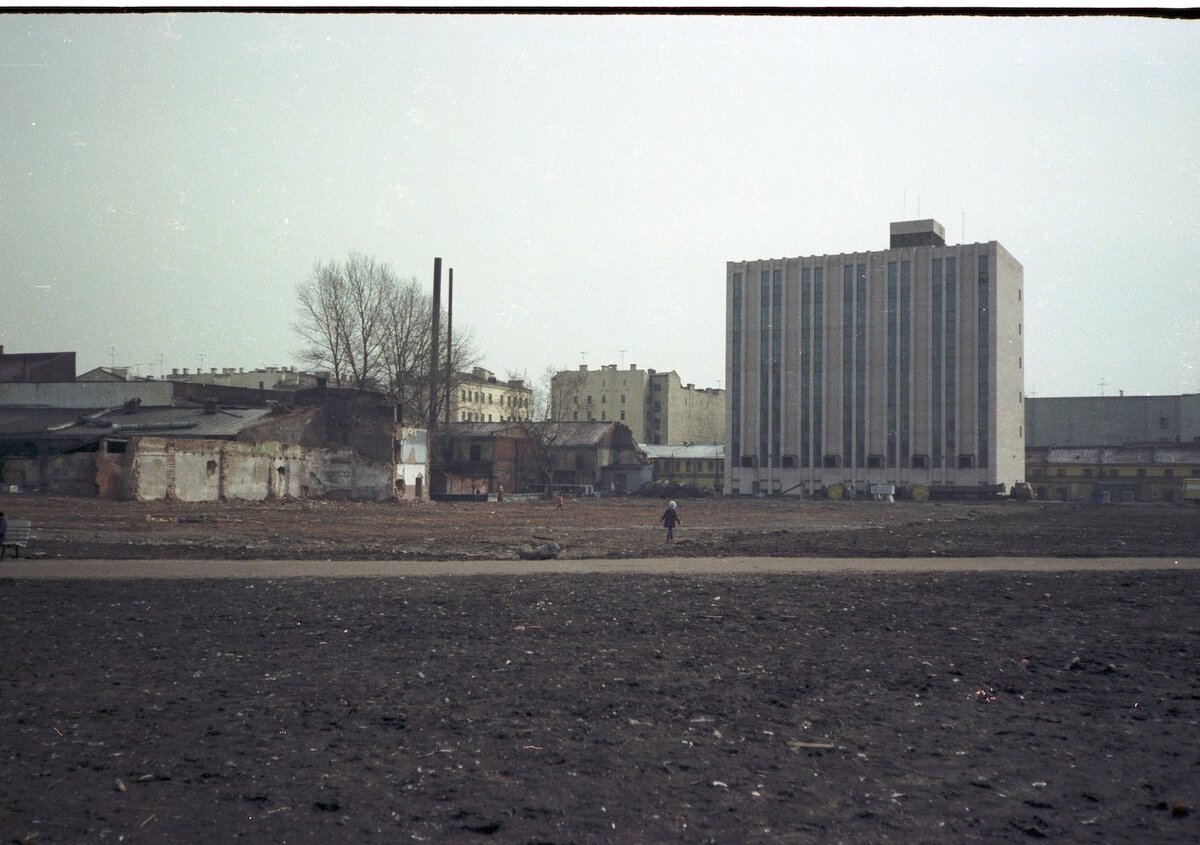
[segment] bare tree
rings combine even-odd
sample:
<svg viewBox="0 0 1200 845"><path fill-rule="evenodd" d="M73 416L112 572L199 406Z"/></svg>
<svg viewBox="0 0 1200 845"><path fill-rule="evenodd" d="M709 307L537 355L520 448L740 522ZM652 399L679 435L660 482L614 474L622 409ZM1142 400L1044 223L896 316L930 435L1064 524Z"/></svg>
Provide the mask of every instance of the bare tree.
<svg viewBox="0 0 1200 845"><path fill-rule="evenodd" d="M432 339L432 296L421 288L417 279L411 278L395 287L387 308L383 361L385 392L404 409L405 417L427 421L429 417L430 360ZM458 389L462 382L459 373L475 364L478 357L470 329L460 323L456 326L451 348L450 363L451 369L450 390ZM445 384L445 349L438 353L438 383L440 388ZM444 413L445 392L439 388L437 395L437 412ZM448 315L442 314L439 329L442 338L446 337Z"/></svg>
<svg viewBox="0 0 1200 845"><path fill-rule="evenodd" d="M301 361L314 367L329 370L335 385L341 385L347 380L349 371L346 360L349 354L346 343L348 316L346 304L345 279L338 264L332 260L327 266L318 261L314 265L310 278L297 287L299 320L292 328L303 338L305 345L298 355Z"/></svg>
<svg viewBox="0 0 1200 845"><path fill-rule="evenodd" d="M429 414L432 296L423 290L415 277L400 281L386 263L352 252L345 262L316 263L308 280L297 287L299 320L293 327L306 344L297 357L308 365L329 370L335 386L380 389L402 408L406 420L427 420ZM460 323L456 326L451 352L452 388L459 386L458 372L473 365L477 358L470 329ZM445 384L445 348L438 353L439 387ZM446 336L448 314L440 314L442 338ZM438 390L438 411L444 410L445 391Z"/></svg>
<svg viewBox="0 0 1200 845"><path fill-rule="evenodd" d="M298 286L299 320L293 327L306 343L299 356L304 363L329 370L337 386L363 388L378 387L382 373L382 351L386 309L396 287L395 276L387 265L367 256L351 253L345 262L316 263L308 280Z"/></svg>

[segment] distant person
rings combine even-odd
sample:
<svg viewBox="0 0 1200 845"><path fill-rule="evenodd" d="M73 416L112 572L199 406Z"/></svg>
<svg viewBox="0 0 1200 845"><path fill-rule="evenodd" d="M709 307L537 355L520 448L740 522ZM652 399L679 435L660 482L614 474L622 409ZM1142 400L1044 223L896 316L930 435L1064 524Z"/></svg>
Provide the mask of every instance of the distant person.
<svg viewBox="0 0 1200 845"><path fill-rule="evenodd" d="M676 525L683 525L677 510L677 503L674 501L670 501L666 510L659 521L666 527L667 533L667 541L673 541L674 529Z"/></svg>
<svg viewBox="0 0 1200 845"><path fill-rule="evenodd" d="M504 489L502 485L498 485L497 490L497 503L503 503L504 499Z"/></svg>
<svg viewBox="0 0 1200 845"><path fill-rule="evenodd" d="M564 498L561 493L556 496L556 510L564 510Z"/></svg>

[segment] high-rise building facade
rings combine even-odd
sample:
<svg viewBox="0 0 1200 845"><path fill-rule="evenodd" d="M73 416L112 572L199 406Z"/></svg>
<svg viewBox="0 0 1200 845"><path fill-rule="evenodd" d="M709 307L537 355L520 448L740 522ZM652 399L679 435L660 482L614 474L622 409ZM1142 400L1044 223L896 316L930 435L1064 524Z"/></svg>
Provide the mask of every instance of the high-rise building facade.
<svg viewBox="0 0 1200 845"><path fill-rule="evenodd" d="M872 484L893 484L900 488L981 487L1015 483L1024 476L1023 324L1023 269L998 242L946 245L943 227L934 220L892 222L889 250L727 263L727 399L725 492L735 494L812 494L837 483L865 491Z"/></svg>

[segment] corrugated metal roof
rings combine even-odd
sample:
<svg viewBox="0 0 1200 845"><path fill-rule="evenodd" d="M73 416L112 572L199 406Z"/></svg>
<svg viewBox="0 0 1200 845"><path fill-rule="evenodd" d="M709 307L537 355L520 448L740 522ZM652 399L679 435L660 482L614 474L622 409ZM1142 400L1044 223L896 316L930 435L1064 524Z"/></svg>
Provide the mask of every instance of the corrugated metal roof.
<svg viewBox="0 0 1200 845"><path fill-rule="evenodd" d="M552 446L568 446L595 445L619 423L612 421L589 421L585 422L565 421L546 421L531 424L543 433ZM528 423L510 422L453 422L443 427L443 431L454 436L481 437L490 437L499 432L511 430L520 430Z"/></svg>
<svg viewBox="0 0 1200 845"><path fill-rule="evenodd" d="M107 436L231 437L272 414L272 409L223 409L207 415L202 408L142 407L135 412L122 409L72 409L26 408L8 406L0 409L0 435L22 435L34 439L84 440ZM80 424L79 419L85 415L111 425Z"/></svg>
<svg viewBox="0 0 1200 845"><path fill-rule="evenodd" d="M639 444L649 459L710 460L723 460L725 452L723 444L657 445Z"/></svg>

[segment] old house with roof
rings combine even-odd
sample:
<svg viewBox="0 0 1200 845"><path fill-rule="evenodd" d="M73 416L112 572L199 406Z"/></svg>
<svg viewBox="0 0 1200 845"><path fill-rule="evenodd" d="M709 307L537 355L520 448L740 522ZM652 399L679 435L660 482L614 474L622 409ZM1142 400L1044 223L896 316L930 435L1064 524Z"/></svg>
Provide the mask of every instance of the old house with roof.
<svg viewBox="0 0 1200 845"><path fill-rule="evenodd" d="M257 500L288 497L332 497L381 501L423 495L427 473L424 431L402 425L391 402L373 391L312 389L296 391L269 391L172 382L72 382L0 384L0 471L5 489L36 489L76 495L98 495L117 499L207 501L230 498Z"/></svg>
<svg viewBox="0 0 1200 845"><path fill-rule="evenodd" d="M649 464L628 427L618 422L540 422L517 421L504 423L452 423L438 430L435 441L440 459L433 477L435 495L461 495L482 492L494 493L502 485L507 492L545 492L547 488L583 494L600 491L620 492L639 488L649 477Z"/></svg>

